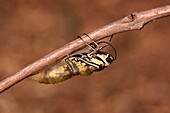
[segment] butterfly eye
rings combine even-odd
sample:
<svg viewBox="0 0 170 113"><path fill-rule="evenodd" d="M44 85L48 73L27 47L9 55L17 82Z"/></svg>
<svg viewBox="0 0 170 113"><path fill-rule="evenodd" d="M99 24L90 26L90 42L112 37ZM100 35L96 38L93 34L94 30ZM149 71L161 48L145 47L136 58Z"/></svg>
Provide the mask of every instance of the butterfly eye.
<svg viewBox="0 0 170 113"><path fill-rule="evenodd" d="M108 56L106 59L106 60L108 63L112 63L114 59L112 57Z"/></svg>

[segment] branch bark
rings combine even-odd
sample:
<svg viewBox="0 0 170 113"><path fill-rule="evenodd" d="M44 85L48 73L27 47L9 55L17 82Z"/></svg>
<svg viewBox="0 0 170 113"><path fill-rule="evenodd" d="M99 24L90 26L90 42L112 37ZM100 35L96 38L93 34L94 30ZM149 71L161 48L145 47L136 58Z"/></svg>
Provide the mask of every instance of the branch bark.
<svg viewBox="0 0 170 113"><path fill-rule="evenodd" d="M111 23L89 33L87 34L94 40L99 40L104 38L108 36L123 32L134 30L138 30L142 29L144 25L145 25L151 21L164 17L169 16L170 14L170 5L166 5L168 6L165 6L149 10L140 12L136 12L129 15L121 19ZM29 65L16 73L0 82L0 93L1 93L17 83L31 75L33 73L62 58L66 55L75 51L85 46L84 42L82 40L78 39L74 41L73 41L54 51L38 60ZM86 36L82 36L83 39L88 43L92 43L90 39Z"/></svg>

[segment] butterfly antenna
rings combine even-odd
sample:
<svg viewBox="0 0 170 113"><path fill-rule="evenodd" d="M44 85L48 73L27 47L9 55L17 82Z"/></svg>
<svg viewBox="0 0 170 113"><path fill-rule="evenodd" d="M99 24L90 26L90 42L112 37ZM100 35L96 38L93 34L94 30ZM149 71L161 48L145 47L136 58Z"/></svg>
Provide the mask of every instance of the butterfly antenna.
<svg viewBox="0 0 170 113"><path fill-rule="evenodd" d="M114 59L118 58L117 57L117 52L113 45L108 42L105 41L101 41L97 44L105 43L106 45L101 47L99 50L101 50L108 46L112 46L111 47L114 51L115 55Z"/></svg>

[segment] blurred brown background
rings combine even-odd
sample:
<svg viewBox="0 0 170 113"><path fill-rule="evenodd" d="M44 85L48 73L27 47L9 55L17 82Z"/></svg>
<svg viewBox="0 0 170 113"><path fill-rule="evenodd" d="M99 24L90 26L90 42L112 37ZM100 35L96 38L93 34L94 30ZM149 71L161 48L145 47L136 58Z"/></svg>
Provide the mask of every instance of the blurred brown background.
<svg viewBox="0 0 170 113"><path fill-rule="evenodd" d="M60 84L50 85L45 85L34 82L28 78L1 94L0 95L0 113L170 113L170 59L170 31L170 17L166 17L155 21L148 24L145 28L140 31L132 31L115 35L112 42L118 53L118 58L110 67L101 72L95 73L89 77L75 77ZM121 18L133 12L145 10L169 4L170 0L162 0L158 1L152 0L149 1L143 0L94 0L29 0L0 0L0 55L1 59L0 68L0 81L41 57L71 41L77 38L77 36L94 30L110 22Z"/></svg>

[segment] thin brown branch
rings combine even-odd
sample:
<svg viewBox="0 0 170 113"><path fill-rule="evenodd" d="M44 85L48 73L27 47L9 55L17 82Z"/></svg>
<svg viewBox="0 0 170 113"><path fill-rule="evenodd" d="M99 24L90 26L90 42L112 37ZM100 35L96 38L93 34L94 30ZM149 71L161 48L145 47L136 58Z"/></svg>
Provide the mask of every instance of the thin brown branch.
<svg viewBox="0 0 170 113"><path fill-rule="evenodd" d="M91 32L88 34L92 39L97 40L101 39L108 36L122 32L124 32L134 30L142 29L145 24L151 21L170 15L170 5L166 5L168 6L165 6L149 10L140 12L133 13L121 19L111 23ZM62 58L66 55L81 48L85 45L83 41L79 39L78 39L74 41L73 41L54 51L40 59L29 65L23 69L19 71L11 76L0 82L0 93L4 91L14 85L27 77L31 74L56 61ZM82 36L86 42L91 43L91 40L85 36Z"/></svg>

